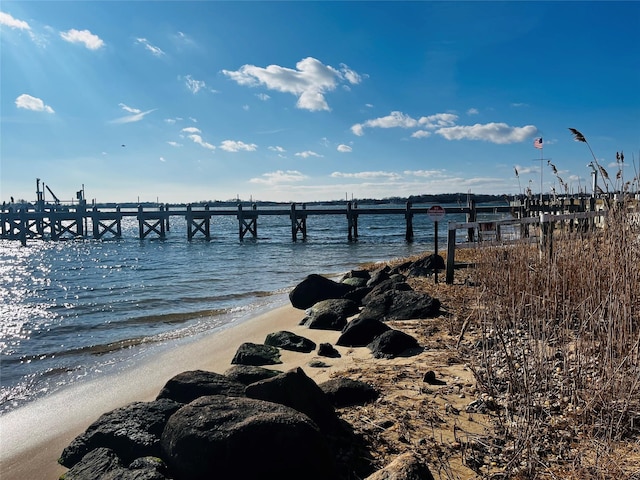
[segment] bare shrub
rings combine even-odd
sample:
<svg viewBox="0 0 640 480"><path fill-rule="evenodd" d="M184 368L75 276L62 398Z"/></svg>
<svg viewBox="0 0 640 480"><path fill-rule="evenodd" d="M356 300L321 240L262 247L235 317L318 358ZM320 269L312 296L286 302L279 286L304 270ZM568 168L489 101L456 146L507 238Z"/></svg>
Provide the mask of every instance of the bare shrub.
<svg viewBox="0 0 640 480"><path fill-rule="evenodd" d="M477 306L474 319L483 335L474 368L479 387L499 405L495 410L496 435L501 445L499 463L510 478L533 478L537 473L561 466L580 464L581 455L577 443L587 441L609 446L620 440L637 438L640 433L640 233L622 209L610 211L604 225L589 235L575 229L557 230L554 235L554 251L548 255L540 255L538 249L526 244L477 249Z"/></svg>

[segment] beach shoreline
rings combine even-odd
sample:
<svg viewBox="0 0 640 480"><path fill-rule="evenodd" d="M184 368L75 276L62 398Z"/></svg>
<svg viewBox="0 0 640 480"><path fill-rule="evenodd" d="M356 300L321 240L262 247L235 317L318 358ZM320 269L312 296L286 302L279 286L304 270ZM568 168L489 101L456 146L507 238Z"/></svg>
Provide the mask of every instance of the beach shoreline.
<svg viewBox="0 0 640 480"><path fill-rule="evenodd" d="M336 331L313 330L298 325L305 314L289 305L285 305L258 314L239 323L151 356L132 368L67 388L0 416L0 435L2 439L2 448L0 452L0 472L3 480L48 480L57 478L67 470L56 462L62 450L102 414L136 401L152 401L167 381L178 373L196 369L223 373L232 366L231 361L241 343L248 342L263 343L267 334L284 329L304 336L319 344L325 342L334 343L340 333ZM342 358L328 360L323 357L323 361L332 365L326 368L305 367L315 355L281 350L281 363L270 368L286 371L299 366L304 368L306 374L318 383L329 379L332 372L341 367L354 356L371 355L366 351L342 349Z"/></svg>

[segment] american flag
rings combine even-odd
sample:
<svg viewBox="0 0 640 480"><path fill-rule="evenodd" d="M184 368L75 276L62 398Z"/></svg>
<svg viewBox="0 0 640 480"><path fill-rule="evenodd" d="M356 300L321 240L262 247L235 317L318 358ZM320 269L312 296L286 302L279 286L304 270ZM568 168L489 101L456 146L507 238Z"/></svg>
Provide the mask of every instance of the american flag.
<svg viewBox="0 0 640 480"><path fill-rule="evenodd" d="M540 138L536 138L533 143L534 147L538 149L542 149L543 147L543 141L542 137L538 137Z"/></svg>

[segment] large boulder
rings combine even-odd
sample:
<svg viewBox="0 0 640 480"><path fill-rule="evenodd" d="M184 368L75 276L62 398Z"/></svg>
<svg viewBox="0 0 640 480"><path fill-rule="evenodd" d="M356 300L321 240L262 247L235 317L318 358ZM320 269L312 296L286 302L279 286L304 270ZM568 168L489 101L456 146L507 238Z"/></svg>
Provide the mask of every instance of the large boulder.
<svg viewBox="0 0 640 480"><path fill-rule="evenodd" d="M249 342L245 342L239 346L231 362L233 364L258 366L278 364L283 363L280 359L280 353L278 348L268 345L257 344Z"/></svg>
<svg viewBox="0 0 640 480"><path fill-rule="evenodd" d="M64 480L167 480L170 478L166 476L166 466L163 461L156 457L145 457L135 460L128 468L124 466L116 454L110 449L102 447L94 450L88 453L77 463L63 475Z"/></svg>
<svg viewBox="0 0 640 480"><path fill-rule="evenodd" d="M157 399L168 398L181 403L189 403L197 398L201 396L220 395L237 396L244 396L244 391L245 385L239 382L234 381L228 377L217 373L200 370L182 372L175 376L168 381L157 396Z"/></svg>
<svg viewBox="0 0 640 480"><path fill-rule="evenodd" d="M396 357L406 352L419 349L418 341L410 335L402 331L391 329L376 337L368 346L375 358L386 358L388 359Z"/></svg>
<svg viewBox="0 0 640 480"><path fill-rule="evenodd" d="M432 318L438 315L440 311L440 301L424 293L417 292L412 290L407 291L403 290L391 289L374 296L370 292L368 300L358 318L369 318L383 320L398 320L421 319Z"/></svg>
<svg viewBox="0 0 640 480"><path fill-rule="evenodd" d="M285 350L308 353L316 349L316 343L311 340L288 331L279 331L268 334L263 344L281 348Z"/></svg>
<svg viewBox="0 0 640 480"><path fill-rule="evenodd" d="M246 397L282 404L303 413L313 420L324 433L334 433L338 427L338 418L332 405L327 397L317 384L305 374L302 368L296 368L275 377L248 385L246 389Z"/></svg>
<svg viewBox="0 0 640 480"><path fill-rule="evenodd" d="M349 317L359 313L359 307L357 303L352 300L346 299L331 299L320 301L307 310L307 316L300 323L311 329L328 330L333 330L340 331L346 324Z"/></svg>
<svg viewBox="0 0 640 480"><path fill-rule="evenodd" d="M362 405L373 401L377 399L379 395L378 391L369 384L365 382L344 377L335 377L318 385L327 396L334 407L339 408L356 405Z"/></svg>
<svg viewBox="0 0 640 480"><path fill-rule="evenodd" d="M283 373L282 371L269 369L263 367L246 365L234 365L224 372L224 375L233 380L241 383L246 386L257 381L263 380Z"/></svg>
<svg viewBox="0 0 640 480"><path fill-rule="evenodd" d="M391 269L387 264L371 273L367 285L371 287L375 286L383 281L390 279L390 271Z"/></svg>
<svg viewBox="0 0 640 480"><path fill-rule="evenodd" d="M162 447L165 458L177 480L206 480L216 478L232 478L238 480L268 479L293 480L305 479L320 480L336 478L335 461L326 440L317 427L309 417L287 406L250 398L212 396L200 398L182 408L171 417L162 435Z"/></svg>
<svg viewBox="0 0 640 480"><path fill-rule="evenodd" d="M310 307L320 301L335 298L340 298L355 287L342 283L336 282L317 274L313 274L308 276L289 293L289 298L293 307L304 310Z"/></svg>
<svg viewBox="0 0 640 480"><path fill-rule="evenodd" d="M414 277L429 276L433 274L434 272L446 269L444 259L439 255L435 254L431 254L412 263L407 270L407 276Z"/></svg>
<svg viewBox="0 0 640 480"><path fill-rule="evenodd" d="M390 329L390 327L379 320L374 318L363 318L359 317L352 320L345 326L340 336L336 342L337 345L351 347L361 347L369 344L379 335Z"/></svg>
<svg viewBox="0 0 640 480"><path fill-rule="evenodd" d="M413 290L411 286L403 280L399 280L396 276L383 281L375 285L375 287L370 287L370 291L365 295L361 301L362 305L365 305L377 297L379 297L384 293L391 290L409 291Z"/></svg>
<svg viewBox="0 0 640 480"><path fill-rule="evenodd" d="M169 417L183 405L170 399L161 399L151 402L136 402L104 414L88 427L86 431L75 438L63 451L59 461L63 466L70 468L78 462L90 451L100 447L110 448L124 463L128 463L139 457L160 456L160 437Z"/></svg>

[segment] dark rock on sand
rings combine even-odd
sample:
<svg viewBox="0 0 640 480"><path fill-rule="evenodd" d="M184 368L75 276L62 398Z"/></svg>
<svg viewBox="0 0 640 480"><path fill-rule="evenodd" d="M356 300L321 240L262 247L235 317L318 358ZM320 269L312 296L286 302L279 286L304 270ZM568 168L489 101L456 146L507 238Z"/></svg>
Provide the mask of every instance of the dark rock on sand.
<svg viewBox="0 0 640 480"><path fill-rule="evenodd" d="M280 359L280 354L278 348L268 345L257 344L249 342L247 342L240 345L231 362L233 364L248 365L257 366L277 364L283 363Z"/></svg>
<svg viewBox="0 0 640 480"><path fill-rule="evenodd" d="M375 271L370 274L370 278L367 283L367 286L373 287L382 282L390 279L390 268L387 264L385 266Z"/></svg>
<svg viewBox="0 0 640 480"><path fill-rule="evenodd" d="M306 338L288 331L279 331L268 334L265 340L265 345L269 345L281 348L285 350L308 353L316 349L316 343Z"/></svg>
<svg viewBox="0 0 640 480"><path fill-rule="evenodd" d="M75 438L63 451L59 461L64 466L70 468L78 462L88 453L96 448L105 447L110 448L126 464L139 457L160 455L160 437L169 417L183 405L170 399L162 399L151 402L136 402L104 414L97 420L83 433Z"/></svg>
<svg viewBox="0 0 640 480"><path fill-rule="evenodd" d="M324 393L316 383L306 375L301 368L296 368L275 377L252 384L246 387L246 397L282 404L303 413L313 420L322 432L335 432L338 426L338 418L333 407Z"/></svg>
<svg viewBox="0 0 640 480"><path fill-rule="evenodd" d="M166 471L166 465L158 457L146 457L135 460L127 469L112 449L102 447L91 451L87 454L69 470L64 474L64 480L167 480Z"/></svg>
<svg viewBox="0 0 640 480"><path fill-rule="evenodd" d="M394 459L390 464L366 478L366 480L434 480L434 478L425 462L421 461L413 452L407 452Z"/></svg>
<svg viewBox="0 0 640 480"><path fill-rule="evenodd" d="M357 277L350 277L342 280L341 283L349 285L355 288L359 288L364 287L367 285L367 281L369 281L365 278Z"/></svg>
<svg viewBox="0 0 640 480"><path fill-rule="evenodd" d="M411 291L413 290L410 285L403 280L402 281L395 279L390 278L386 280L379 283L374 287L371 287L370 291L362 300L362 304L365 305L376 298L389 291L395 290L404 291Z"/></svg>
<svg viewBox="0 0 640 480"><path fill-rule="evenodd" d="M345 299L329 299L314 304L308 311L308 316L303 319L301 324L313 329L326 330L333 330L340 331L346 324L349 317L359 313L359 307L357 303L351 300Z"/></svg>
<svg viewBox="0 0 640 480"><path fill-rule="evenodd" d="M182 480L200 480L216 478L231 478L239 480L253 480L258 478L288 480L308 479L319 480L337 478L335 462L326 440L309 417L291 408L273 403L249 398L212 396L200 398L182 408L171 417L162 435L162 448L169 467L176 478Z"/></svg>
<svg viewBox="0 0 640 480"><path fill-rule="evenodd" d="M368 346L375 358L393 358L411 350L419 349L418 341L412 336L402 331L392 329L385 332L375 338Z"/></svg>
<svg viewBox="0 0 640 480"><path fill-rule="evenodd" d="M407 276L412 277L430 276L436 271L440 271L446 269L443 257L436 254L432 254L428 256L413 262L409 267L407 271Z"/></svg>
<svg viewBox="0 0 640 480"><path fill-rule="evenodd" d="M447 383L444 381L440 380L436 378L436 375L434 371L430 370L425 373L425 374L422 381L431 385L444 385Z"/></svg>
<svg viewBox="0 0 640 480"><path fill-rule="evenodd" d="M321 343L318 349L318 355L333 358L340 358L341 356L337 349L334 347L329 343Z"/></svg>
<svg viewBox="0 0 640 480"><path fill-rule="evenodd" d="M246 365L235 365L227 370L224 374L226 376L232 380L239 382L246 386L257 381L263 380L277 375L283 373L282 371L269 369L263 367Z"/></svg>
<svg viewBox="0 0 640 480"><path fill-rule="evenodd" d="M338 377L319 384L320 388L327 396L334 407L339 408L349 406L366 404L377 399L379 395L378 391L369 384L364 382L343 377Z"/></svg>
<svg viewBox="0 0 640 480"><path fill-rule="evenodd" d="M218 395L237 396L244 396L244 385L231 379L227 376L212 372L199 370L183 372L175 376L168 381L158 395L157 399L167 398L182 403L188 403L202 396Z"/></svg>
<svg viewBox="0 0 640 480"><path fill-rule="evenodd" d="M379 335L390 329L390 327L375 318L363 318L359 317L352 320L346 325L336 343L341 346L358 347L366 346L370 343Z"/></svg>
<svg viewBox="0 0 640 480"><path fill-rule="evenodd" d="M368 294L372 291L373 287L362 287L360 288L356 288L350 292L349 292L342 297L344 299L350 300L354 302L359 306L363 305L363 300L366 296Z"/></svg>
<svg viewBox="0 0 640 480"><path fill-rule="evenodd" d="M412 290L408 291L393 289L384 292L374 297L372 291L368 296L368 300L358 318L370 318L382 320L398 320L421 319L432 318L438 315L440 311L440 301L424 293L420 293Z"/></svg>
<svg viewBox="0 0 640 480"><path fill-rule="evenodd" d="M311 307L319 301L330 299L340 298L354 288L349 285L331 280L316 274L313 274L308 276L289 293L289 298L293 307L304 310Z"/></svg>

